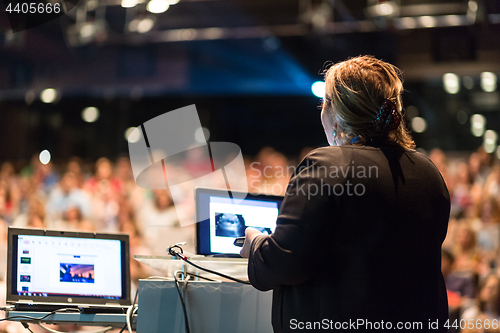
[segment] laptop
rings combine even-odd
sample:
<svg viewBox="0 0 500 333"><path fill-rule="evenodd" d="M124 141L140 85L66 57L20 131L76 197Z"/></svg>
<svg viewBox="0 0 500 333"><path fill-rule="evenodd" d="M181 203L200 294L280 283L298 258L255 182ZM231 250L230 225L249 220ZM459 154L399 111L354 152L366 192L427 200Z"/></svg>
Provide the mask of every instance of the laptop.
<svg viewBox="0 0 500 333"><path fill-rule="evenodd" d="M123 313L131 303L130 289L129 236L124 234L110 234L72 231L63 231L9 227L8 233L7 292L6 303L14 305L16 311L52 311L62 308L78 308L84 313Z"/></svg>
<svg viewBox="0 0 500 333"><path fill-rule="evenodd" d="M276 223L283 196L237 192L229 192L225 190L205 188L197 188L195 192L196 216L196 244L197 254L201 255L219 257L240 258L239 253L241 249L233 244L236 238L245 236L245 228L250 227L255 228L266 234L271 234L276 229Z"/></svg>

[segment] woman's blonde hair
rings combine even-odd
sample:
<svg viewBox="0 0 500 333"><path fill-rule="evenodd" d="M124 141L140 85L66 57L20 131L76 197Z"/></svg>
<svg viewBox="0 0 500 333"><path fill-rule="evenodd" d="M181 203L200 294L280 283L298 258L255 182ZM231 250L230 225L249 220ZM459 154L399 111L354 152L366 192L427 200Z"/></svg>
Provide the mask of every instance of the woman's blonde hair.
<svg viewBox="0 0 500 333"><path fill-rule="evenodd" d="M368 141L381 141L398 144L403 147L411 149L415 147L414 142L407 130L402 112L402 99L403 87L400 70L393 65L370 56L359 56L336 64L327 69L324 74L326 84L325 99L324 103L328 103L331 108L332 115L337 121L338 126L337 131L342 138L349 139L357 135ZM377 121L380 125L381 110L388 105L394 106L394 112L387 122L391 121L393 126L374 126Z"/></svg>

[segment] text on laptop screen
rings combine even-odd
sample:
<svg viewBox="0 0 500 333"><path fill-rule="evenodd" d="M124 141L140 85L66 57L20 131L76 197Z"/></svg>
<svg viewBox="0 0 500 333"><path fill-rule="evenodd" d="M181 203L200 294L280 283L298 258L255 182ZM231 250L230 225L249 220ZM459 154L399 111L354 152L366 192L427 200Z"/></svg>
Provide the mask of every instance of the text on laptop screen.
<svg viewBox="0 0 500 333"><path fill-rule="evenodd" d="M121 253L122 249L120 240L28 235L17 235L17 294L28 296L67 296L100 297L110 299L120 299L122 295L122 266Z"/></svg>

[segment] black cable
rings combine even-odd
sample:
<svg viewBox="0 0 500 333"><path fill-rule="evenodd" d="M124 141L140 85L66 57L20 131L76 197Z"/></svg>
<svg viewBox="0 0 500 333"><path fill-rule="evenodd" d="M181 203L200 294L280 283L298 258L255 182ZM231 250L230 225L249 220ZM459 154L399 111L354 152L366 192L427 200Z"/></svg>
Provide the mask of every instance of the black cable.
<svg viewBox="0 0 500 333"><path fill-rule="evenodd" d="M30 332L33 333L33 331L29 328L29 324L26 322L22 322L21 320L21 323L25 329L26 329Z"/></svg>
<svg viewBox="0 0 500 333"><path fill-rule="evenodd" d="M178 292L181 302L184 314L185 324L186 329L186 333L190 333L189 323L187 313L185 302L181 292L179 284L179 280L177 278L177 273L181 271L177 271L175 272L174 273L174 277L176 288Z"/></svg>
<svg viewBox="0 0 500 333"><path fill-rule="evenodd" d="M243 280L238 279L224 274L219 272L214 271L206 268L204 268L193 263L186 258L187 259L183 259L183 260L196 268L200 269L213 274L218 275L227 279L244 284L248 284L249 286L251 283L249 281Z"/></svg>
<svg viewBox="0 0 500 333"><path fill-rule="evenodd" d="M178 245L173 245L168 248L169 255L175 256L184 261L188 263L194 267L207 272L223 277L230 280L244 284L251 284L249 281L243 280L238 279L224 274L219 272L214 271L200 266L189 261L187 257L183 254L183 252L182 248ZM176 248L180 250L175 250Z"/></svg>
<svg viewBox="0 0 500 333"><path fill-rule="evenodd" d="M214 282L218 280L215 280L210 278L195 274L186 272L183 272L183 274L191 276L198 278L204 279L205 280Z"/></svg>

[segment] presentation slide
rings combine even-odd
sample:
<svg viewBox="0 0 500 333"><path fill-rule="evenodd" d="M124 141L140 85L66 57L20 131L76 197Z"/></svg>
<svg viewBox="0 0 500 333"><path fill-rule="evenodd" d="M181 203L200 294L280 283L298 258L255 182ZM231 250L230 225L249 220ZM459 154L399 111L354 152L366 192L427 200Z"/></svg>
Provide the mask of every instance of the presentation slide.
<svg viewBox="0 0 500 333"><path fill-rule="evenodd" d="M122 291L121 244L119 240L111 240L80 238L21 235L18 238L18 292L43 296L58 295L72 295L76 296L121 298Z"/></svg>
<svg viewBox="0 0 500 333"><path fill-rule="evenodd" d="M245 237L245 228L250 227L255 228L266 234L270 234L275 230L278 213L278 204L270 201L249 200L245 200L236 205L231 199L219 197L210 197L210 227L211 251L217 253L231 253L238 254L242 248L234 246L233 242L238 237Z"/></svg>

